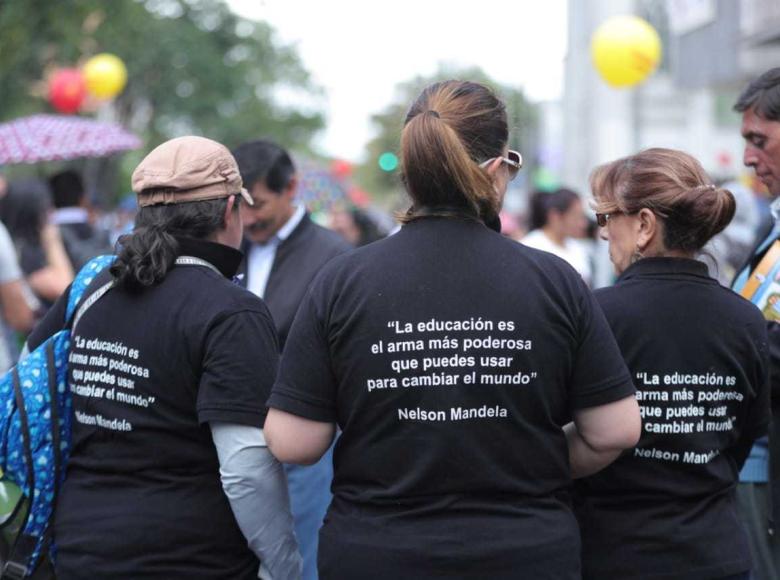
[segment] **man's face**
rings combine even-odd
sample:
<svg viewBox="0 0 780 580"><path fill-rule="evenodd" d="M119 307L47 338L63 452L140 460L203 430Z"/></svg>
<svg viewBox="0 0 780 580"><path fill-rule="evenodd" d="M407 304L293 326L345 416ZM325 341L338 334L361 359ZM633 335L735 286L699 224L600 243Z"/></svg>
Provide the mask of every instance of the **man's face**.
<svg viewBox="0 0 780 580"><path fill-rule="evenodd" d="M752 108L744 112L741 130L742 135L746 141L743 161L746 166L753 167L759 180L764 183L772 196L780 196L780 121L771 121L757 115Z"/></svg>
<svg viewBox="0 0 780 580"><path fill-rule="evenodd" d="M242 204L241 209L245 236L254 243L265 243L270 240L292 215L294 211L292 200L295 188L295 180L281 193L277 193L267 188L266 183L256 182L250 192L255 205Z"/></svg>

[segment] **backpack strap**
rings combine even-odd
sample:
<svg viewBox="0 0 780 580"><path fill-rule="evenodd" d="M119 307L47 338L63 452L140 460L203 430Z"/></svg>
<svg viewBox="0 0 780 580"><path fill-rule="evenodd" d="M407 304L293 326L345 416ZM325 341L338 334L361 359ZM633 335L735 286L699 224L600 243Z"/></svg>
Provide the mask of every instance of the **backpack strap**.
<svg viewBox="0 0 780 580"><path fill-rule="evenodd" d="M78 273L71 286L67 304L65 321L70 322L73 318L77 306L83 297L84 293L95 277L107 267L113 263L115 256L111 255L105 255L96 257L89 261Z"/></svg>
<svg viewBox="0 0 780 580"><path fill-rule="evenodd" d="M0 574L1 579L20 580L26 576L29 570L27 564L37 544L37 540L23 532L31 513L31 509L34 496L35 480L32 449L30 439L28 418L19 377L18 370L14 367L12 377L15 402L19 416L24 449L24 457L27 468L27 493L28 505L21 531L14 544Z"/></svg>

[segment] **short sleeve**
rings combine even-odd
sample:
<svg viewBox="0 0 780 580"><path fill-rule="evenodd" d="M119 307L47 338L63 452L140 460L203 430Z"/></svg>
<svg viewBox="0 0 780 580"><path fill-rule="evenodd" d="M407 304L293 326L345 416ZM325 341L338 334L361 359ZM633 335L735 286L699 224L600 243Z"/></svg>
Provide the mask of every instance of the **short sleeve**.
<svg viewBox="0 0 780 580"><path fill-rule="evenodd" d="M50 337L65 327L67 321L65 319L71 286L69 285L65 292L59 297L52 307L48 309L45 315L36 325L27 338L28 349L32 351Z"/></svg>
<svg viewBox="0 0 780 580"><path fill-rule="evenodd" d="M217 421L262 427L266 413L266 403L278 368L278 343L275 330L269 314L255 310L244 310L230 314L211 327L206 337L202 371L197 400L198 419L200 423Z"/></svg>
<svg viewBox="0 0 780 580"><path fill-rule="evenodd" d="M22 273L17 258L14 246L6 227L0 223L0 284L4 284L18 280L22 278Z"/></svg>
<svg viewBox="0 0 780 580"><path fill-rule="evenodd" d="M635 389L630 375L606 318L592 293L581 283L579 304L580 308L578 319L578 346L574 361L570 384L570 394L571 408L575 410L607 404L635 394Z"/></svg>
<svg viewBox="0 0 780 580"><path fill-rule="evenodd" d="M267 405L298 416L316 421L336 423L337 419L336 406L336 382L332 367L326 330L322 317L317 314L315 285L307 294L298 310L285 346L278 377Z"/></svg>

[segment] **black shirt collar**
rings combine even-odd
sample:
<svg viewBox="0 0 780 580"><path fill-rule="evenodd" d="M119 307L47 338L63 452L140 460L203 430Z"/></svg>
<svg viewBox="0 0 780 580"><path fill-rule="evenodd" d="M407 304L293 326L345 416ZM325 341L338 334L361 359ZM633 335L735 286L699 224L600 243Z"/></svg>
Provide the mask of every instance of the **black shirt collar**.
<svg viewBox="0 0 780 580"><path fill-rule="evenodd" d="M429 217L446 218L453 218L481 223L493 230L499 233L501 232L501 224L499 214L494 214L483 217L479 217L469 208L460 206L444 205L438 205L434 206L419 206L412 209L412 213L417 219Z"/></svg>
<svg viewBox="0 0 780 580"><path fill-rule="evenodd" d="M182 256L186 255L195 257L206 261L215 266L226 278L231 279L235 276L243 258L243 254L238 250L223 244L210 241L187 237L177 236L176 239L179 245L179 255Z"/></svg>
<svg viewBox="0 0 780 580"><path fill-rule="evenodd" d="M619 276L617 282L621 282L639 276L676 275L688 275L711 279L706 264L697 260L686 258L658 257L643 258L631 265Z"/></svg>

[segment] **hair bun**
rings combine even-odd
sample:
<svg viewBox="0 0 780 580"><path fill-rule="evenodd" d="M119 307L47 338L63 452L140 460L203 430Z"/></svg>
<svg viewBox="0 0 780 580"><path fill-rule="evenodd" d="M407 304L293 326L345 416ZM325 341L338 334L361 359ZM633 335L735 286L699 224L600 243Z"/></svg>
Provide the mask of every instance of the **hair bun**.
<svg viewBox="0 0 780 580"><path fill-rule="evenodd" d="M732 193L727 189L718 187L712 184L698 186L692 193L691 222L695 224L700 224L698 237L702 246L713 237L724 230L733 219L736 209L736 201Z"/></svg>

